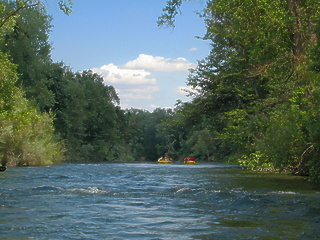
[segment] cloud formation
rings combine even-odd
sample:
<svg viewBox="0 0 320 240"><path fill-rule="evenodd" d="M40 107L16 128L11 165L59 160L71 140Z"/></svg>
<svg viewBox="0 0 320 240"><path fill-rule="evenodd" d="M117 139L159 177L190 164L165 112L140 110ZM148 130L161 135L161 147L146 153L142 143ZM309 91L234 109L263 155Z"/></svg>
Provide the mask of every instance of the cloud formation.
<svg viewBox="0 0 320 240"><path fill-rule="evenodd" d="M152 99L152 95L150 94L141 94L129 93L125 93L121 95L122 98L128 100L150 100Z"/></svg>
<svg viewBox="0 0 320 240"><path fill-rule="evenodd" d="M184 58L170 59L172 58L166 58L158 56L153 56L145 54L141 54L134 60L130 61L126 63L124 67L130 69L145 69L149 71L164 72L174 72L187 71L191 68L194 68L195 66L194 64L188 61Z"/></svg>
<svg viewBox="0 0 320 240"><path fill-rule="evenodd" d="M126 84L130 85L147 84L156 84L156 79L152 77L150 72L143 69L133 69L121 68L111 63L98 68L93 68L92 71L102 76L106 84Z"/></svg>
<svg viewBox="0 0 320 240"><path fill-rule="evenodd" d="M128 89L128 91L130 91L134 93L152 93L157 92L161 89L157 86L145 86L147 87L140 88Z"/></svg>
<svg viewBox="0 0 320 240"><path fill-rule="evenodd" d="M161 89L157 86L142 86L139 88L133 88L117 89L117 92L122 95L121 96L122 98L131 99L129 100L136 99L152 99L152 93L158 92Z"/></svg>
<svg viewBox="0 0 320 240"><path fill-rule="evenodd" d="M93 68L92 71L102 76L105 84L112 85L114 86L121 100L121 108L127 108L134 107L146 109L153 109L160 106L164 107L173 104L176 98L185 97L187 93L181 89L184 87L177 87L185 81L189 68L195 68L195 65L184 58L180 58L174 59L148 55L146 54L140 54L136 59L129 61L124 66L118 66L111 63L104 65L99 68Z"/></svg>

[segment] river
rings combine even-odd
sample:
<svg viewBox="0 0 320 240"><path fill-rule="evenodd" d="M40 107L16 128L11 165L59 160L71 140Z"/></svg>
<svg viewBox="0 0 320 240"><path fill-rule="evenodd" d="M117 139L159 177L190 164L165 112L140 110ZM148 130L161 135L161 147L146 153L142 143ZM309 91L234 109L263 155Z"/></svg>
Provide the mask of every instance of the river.
<svg viewBox="0 0 320 240"><path fill-rule="evenodd" d="M65 164L47 167L10 168L0 174L0 239L116 239L183 239L320 239L320 190L301 178L279 174L263 173L255 173L233 166L218 164L180 165L176 164L164 165L150 164L105 163L101 164Z"/></svg>

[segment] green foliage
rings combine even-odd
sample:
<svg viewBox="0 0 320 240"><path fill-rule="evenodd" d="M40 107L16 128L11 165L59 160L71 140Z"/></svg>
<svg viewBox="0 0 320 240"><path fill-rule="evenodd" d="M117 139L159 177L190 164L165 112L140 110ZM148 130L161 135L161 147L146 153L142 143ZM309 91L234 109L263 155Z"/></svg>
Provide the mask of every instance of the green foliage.
<svg viewBox="0 0 320 240"><path fill-rule="evenodd" d="M0 155L1 163L4 165L14 166L31 165L45 165L59 163L63 157L63 148L61 143L57 142L54 138L53 117L47 114L41 114L32 106L28 100L24 98L22 91L16 87L14 85L17 80L17 75L15 71L15 65L11 63L6 55L0 52L0 64L1 68L0 83Z"/></svg>
<svg viewBox="0 0 320 240"><path fill-rule="evenodd" d="M1 131L0 135L1 143L0 152L4 163L9 166L47 165L60 163L63 158L63 148L61 144L54 139L54 131L52 121L52 117L47 114L39 114L30 106L28 106L28 101L18 94L15 104L15 109L11 112L7 114L6 118L1 118Z"/></svg>
<svg viewBox="0 0 320 240"><path fill-rule="evenodd" d="M59 64L55 64L52 73L50 77L53 82L51 90L55 97L55 104L52 111L56 114L55 125L56 131L60 134L61 138L66 140L67 152L69 159L79 161L88 161L111 160L118 158L117 144L121 145L120 132L120 124L117 120L119 113L115 104L118 104L119 100L117 95L113 87L104 85L102 77L89 71L74 74L68 68L64 68Z"/></svg>
<svg viewBox="0 0 320 240"><path fill-rule="evenodd" d="M300 159L304 146L305 146L304 135L302 128L304 113L296 109L290 109L290 105L288 109L279 109L279 111L273 113L268 122L269 127L267 129L264 135L264 138L257 141L257 148L260 149L263 154L268 156L270 162L272 162L276 168L280 169L287 168L293 168L299 164Z"/></svg>
<svg viewBox="0 0 320 240"><path fill-rule="evenodd" d="M128 149L134 159L138 160L155 161L161 156L169 156L175 158L178 152L177 145L177 140L173 132L173 127L169 125L174 115L173 111L169 109L169 110L157 108L151 113L147 111L132 109L125 111L125 126L121 129L127 144L130 148Z"/></svg>
<svg viewBox="0 0 320 240"><path fill-rule="evenodd" d="M1 98L0 99L0 112L2 112L9 111L12 107L14 101L14 97L17 91L16 87L14 85L17 78L16 67L16 66L9 61L7 55L0 52L0 62L1 60L0 69L0 78L1 82L0 93Z"/></svg>
<svg viewBox="0 0 320 240"><path fill-rule="evenodd" d="M73 1L71 0L66 1L62 0L59 0L58 3L60 8L66 15L70 15L72 13L72 9Z"/></svg>
<svg viewBox="0 0 320 240"><path fill-rule="evenodd" d="M197 92L191 103L181 104L178 113L181 117L180 124L188 133L182 134L181 149L189 148L200 154L203 149L210 150L214 156L225 161L235 161L252 169L289 171L301 175L309 175L313 181L320 181L319 146L319 117L320 43L320 2L315 0L304 1L292 0L285 1L277 0L211 0L202 14L208 30L203 38L211 43L212 49L208 57L198 63L198 67L189 76L188 83ZM162 23L174 24L173 20L182 1L170 1L161 17ZM215 139L215 144L201 139Z"/></svg>
<svg viewBox="0 0 320 240"><path fill-rule="evenodd" d="M40 113L34 105L26 99L22 90L16 86L18 79L17 69L22 69L22 64L17 66L8 59L15 53L19 54L30 42L26 41L13 41L9 36L17 36L17 31L20 31L18 25L22 26L26 22L36 16L35 12L30 15L25 15L22 19L18 14L20 10L39 5L38 1L18 1L14 3L9 1L2 1L0 4L0 29L1 33L0 38L2 49L11 55L0 52L0 148L0 159L2 164L12 166L39 165L47 165L62 162L64 149L62 143L57 141L54 136L53 119L53 115L49 113ZM31 27L27 31L34 37L31 32L42 24ZM40 50L41 52L40 42L37 48L36 45L30 52ZM37 35L31 42L35 43L40 39ZM31 68L35 71L38 69L28 66L24 68ZM39 31L47 30L47 25ZM49 54L48 50L44 55ZM10 48L14 50L9 51Z"/></svg>
<svg viewBox="0 0 320 240"><path fill-rule="evenodd" d="M159 27L160 27L165 25L170 27L174 27L175 19L176 15L178 14L180 10L180 6L181 6L183 1L191 1L189 0L167 0L166 5L166 6L163 10L163 14L159 17L157 23Z"/></svg>
<svg viewBox="0 0 320 240"><path fill-rule="evenodd" d="M20 17L16 19L15 25L13 31L5 36L5 44L1 46L1 51L9 53L13 63L17 64L18 68L19 78L17 85L22 86L28 99L35 101L42 111L47 110L48 112L54 103L54 96L50 88L52 83L48 77L48 74L51 70L52 61L50 55L51 47L48 42L49 33L51 26L50 22L52 18L45 14L44 10L31 8L27 8L20 12ZM9 9L16 9L15 3L11 2L7 7Z"/></svg>
<svg viewBox="0 0 320 240"><path fill-rule="evenodd" d="M238 159L238 162L241 166L246 167L251 170L268 171L274 171L274 166L272 162L268 161L265 157L261 152L257 151L248 155L244 155L242 156Z"/></svg>
<svg viewBox="0 0 320 240"><path fill-rule="evenodd" d="M196 131L192 132L192 134L185 143L190 152L189 152L188 156L195 156L201 159L206 160L214 160L215 158L214 156L216 152L216 139L211 136L215 135L208 129L203 129Z"/></svg>
<svg viewBox="0 0 320 240"><path fill-rule="evenodd" d="M3 44L3 40L5 35L8 33L12 32L18 16L14 16L8 17L7 13L7 9L5 5L0 3L0 43Z"/></svg>

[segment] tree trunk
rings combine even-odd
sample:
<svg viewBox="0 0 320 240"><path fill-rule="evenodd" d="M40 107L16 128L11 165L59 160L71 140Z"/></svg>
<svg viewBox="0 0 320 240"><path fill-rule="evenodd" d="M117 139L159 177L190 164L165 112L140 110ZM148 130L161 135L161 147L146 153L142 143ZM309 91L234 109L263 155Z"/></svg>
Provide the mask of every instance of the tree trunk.
<svg viewBox="0 0 320 240"><path fill-rule="evenodd" d="M300 7L301 9L301 0L287 0L287 6L292 19L291 25L289 25L290 33L291 46L293 55L295 59L295 64L299 64L299 62L303 56L305 52L304 49L305 38L303 32L303 28L301 12Z"/></svg>

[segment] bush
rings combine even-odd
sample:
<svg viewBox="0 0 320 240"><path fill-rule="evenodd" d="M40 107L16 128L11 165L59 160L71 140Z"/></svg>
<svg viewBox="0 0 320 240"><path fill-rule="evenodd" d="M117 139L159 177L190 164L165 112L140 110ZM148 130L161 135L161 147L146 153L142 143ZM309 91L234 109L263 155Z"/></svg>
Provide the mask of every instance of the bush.
<svg viewBox="0 0 320 240"><path fill-rule="evenodd" d="M62 144L54 139L53 116L46 113L39 113L24 96L23 92L14 85L17 80L17 75L15 72L15 66L8 60L7 56L0 52L0 65L1 67L0 78L0 157L2 165L14 166L37 165L46 165L58 163L63 159L63 148Z"/></svg>

